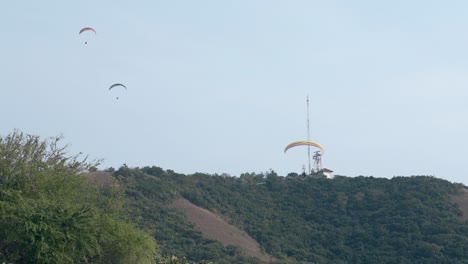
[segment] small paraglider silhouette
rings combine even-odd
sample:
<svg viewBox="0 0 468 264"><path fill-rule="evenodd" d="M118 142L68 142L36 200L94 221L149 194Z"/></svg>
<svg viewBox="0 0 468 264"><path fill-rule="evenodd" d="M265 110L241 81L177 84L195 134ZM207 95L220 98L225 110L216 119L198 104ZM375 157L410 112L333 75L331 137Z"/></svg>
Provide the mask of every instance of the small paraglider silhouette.
<svg viewBox="0 0 468 264"><path fill-rule="evenodd" d="M109 91L116 87L120 86L126 89L125 90L128 88L124 85L120 83L116 83L114 84L109 87ZM118 100L119 98L117 95L116 99Z"/></svg>
<svg viewBox="0 0 468 264"><path fill-rule="evenodd" d="M94 34L97 34L95 30L96 29L94 29L90 27L84 27L86 28L82 28L79 32L79 34L80 36L83 32L90 31L94 32ZM87 44L87 41L85 41L85 44Z"/></svg>

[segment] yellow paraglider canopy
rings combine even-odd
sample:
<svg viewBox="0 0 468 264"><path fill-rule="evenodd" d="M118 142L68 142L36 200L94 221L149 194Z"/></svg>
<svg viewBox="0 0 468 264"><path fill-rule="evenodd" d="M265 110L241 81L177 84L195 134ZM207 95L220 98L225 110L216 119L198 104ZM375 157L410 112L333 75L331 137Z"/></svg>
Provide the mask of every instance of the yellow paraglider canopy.
<svg viewBox="0 0 468 264"><path fill-rule="evenodd" d="M284 152L285 154L288 149L298 146L311 146L315 147L319 149L323 152L325 152L325 150L323 146L316 142L310 141L304 140L306 141L297 141L290 144L286 146L285 150L284 148Z"/></svg>

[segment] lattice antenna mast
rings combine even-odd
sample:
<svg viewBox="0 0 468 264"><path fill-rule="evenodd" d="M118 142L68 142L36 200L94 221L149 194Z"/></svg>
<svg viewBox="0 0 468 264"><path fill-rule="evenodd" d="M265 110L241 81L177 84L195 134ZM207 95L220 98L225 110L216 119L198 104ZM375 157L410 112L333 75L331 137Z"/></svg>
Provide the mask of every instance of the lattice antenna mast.
<svg viewBox="0 0 468 264"><path fill-rule="evenodd" d="M307 100L306 98L307 106L307 141L310 141L310 129L309 112L309 97L307 94ZM307 149L308 155L308 173L311 174L312 174L311 167L311 160L310 151L310 147L309 145Z"/></svg>
<svg viewBox="0 0 468 264"><path fill-rule="evenodd" d="M322 155L319 150L314 152L315 153L313 157L314 161L314 167L316 171L317 172L321 170L322 170L322 163L321 159Z"/></svg>

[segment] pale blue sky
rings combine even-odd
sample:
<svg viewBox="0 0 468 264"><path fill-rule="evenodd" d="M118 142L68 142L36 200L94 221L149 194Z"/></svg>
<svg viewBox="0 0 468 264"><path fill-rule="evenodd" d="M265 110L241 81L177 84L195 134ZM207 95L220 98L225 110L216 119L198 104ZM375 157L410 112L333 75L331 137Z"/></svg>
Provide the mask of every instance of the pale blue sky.
<svg viewBox="0 0 468 264"><path fill-rule="evenodd" d="M105 160L102 167L137 166L153 165L187 174L196 172L240 174L244 172L261 172L272 169L281 175L301 171L302 164L307 164L306 148L295 148L284 154L283 149L289 142L306 139L306 95L310 96L311 139L322 144L327 150L323 158L324 166L341 175L389 177L397 175L430 175L467 184L468 114L468 1L264 1L248 0L224 1L57 1L38 1L5 1L0 6L1 37L0 62L2 93L0 134L4 135L16 129L45 137L62 134L72 153L84 152L92 158ZM107 90L112 83L123 83L129 88L117 99ZM77 35L80 29L89 26L95 28L98 35Z"/></svg>

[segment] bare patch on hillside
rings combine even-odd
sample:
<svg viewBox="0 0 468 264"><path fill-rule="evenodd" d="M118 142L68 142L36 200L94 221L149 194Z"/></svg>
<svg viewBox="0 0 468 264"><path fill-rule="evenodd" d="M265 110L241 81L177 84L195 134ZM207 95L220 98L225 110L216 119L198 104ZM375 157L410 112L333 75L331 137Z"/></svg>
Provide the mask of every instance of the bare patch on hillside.
<svg viewBox="0 0 468 264"><path fill-rule="evenodd" d="M464 214L460 217L464 220L468 220L468 189L463 189L463 191L461 194L450 196L451 200L456 203L459 207L459 208L463 213Z"/></svg>
<svg viewBox="0 0 468 264"><path fill-rule="evenodd" d="M262 252L260 245L245 232L227 222L219 216L210 211L192 204L191 202L182 198L176 200L171 203L171 206L182 211L187 217L206 238L212 239L220 242L225 246L231 245L239 248L246 254L260 259L261 261L270 262L274 261L273 257Z"/></svg>
<svg viewBox="0 0 468 264"><path fill-rule="evenodd" d="M90 172L83 175L92 183L97 185L98 187L103 188L105 187L108 188L113 185L112 175L110 172L102 171L97 171L93 172Z"/></svg>

